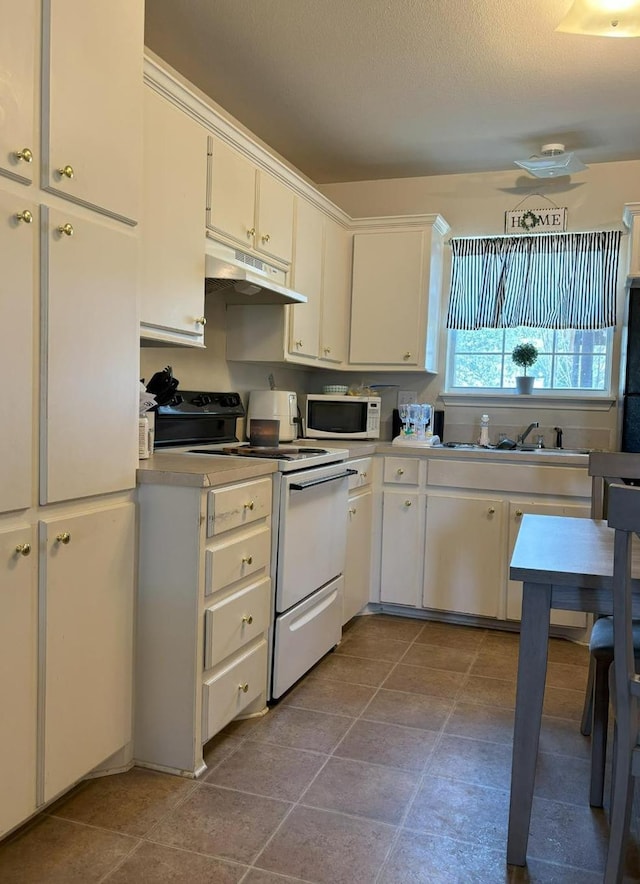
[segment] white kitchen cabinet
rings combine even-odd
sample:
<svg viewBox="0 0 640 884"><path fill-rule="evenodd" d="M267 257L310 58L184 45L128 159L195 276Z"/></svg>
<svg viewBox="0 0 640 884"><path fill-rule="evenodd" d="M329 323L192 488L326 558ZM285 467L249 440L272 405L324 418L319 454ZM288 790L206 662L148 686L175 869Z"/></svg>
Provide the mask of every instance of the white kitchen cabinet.
<svg viewBox="0 0 640 884"><path fill-rule="evenodd" d="M420 608L423 573L424 529L424 496L416 490L401 489L403 490L384 490L382 498L381 576L380 585L380 601Z"/></svg>
<svg viewBox="0 0 640 884"><path fill-rule="evenodd" d="M623 220L629 231L629 240L627 260L627 276L634 279L640 278L640 204L639 202L625 204L623 214Z"/></svg>
<svg viewBox="0 0 640 884"><path fill-rule="evenodd" d="M38 155L35 140L35 114L36 60L39 47L36 41L39 21L39 0L26 0L17 4L11 0L0 0L0 58L2 62L2 73L0 77L0 173L28 185L34 179L34 161Z"/></svg>
<svg viewBox="0 0 640 884"><path fill-rule="evenodd" d="M427 493L424 588L422 603L425 608L494 618L498 618L503 590L506 564L503 543L503 502L498 498L457 496L433 493Z"/></svg>
<svg viewBox="0 0 640 884"><path fill-rule="evenodd" d="M142 57L143 43L144 3L127 0L112 0L107 4L88 4L80 0L43 0L42 131L42 185L44 189L100 212L133 224L139 217L139 181L141 172Z"/></svg>
<svg viewBox="0 0 640 884"><path fill-rule="evenodd" d="M33 467L32 456L34 334L33 329L34 301L36 289L37 267L35 263L39 214L35 205L10 193L0 191L0 253L2 257L2 273L0 277L0 348L4 364L11 369L11 382L6 384L3 395L7 418L5 430L0 435L0 511L9 511L28 508L32 502Z"/></svg>
<svg viewBox="0 0 640 884"><path fill-rule="evenodd" d="M358 471L349 478L349 489L346 558L344 581L343 606L343 625L362 610L369 603L371 575L371 541L373 502L372 481L372 458L361 458L347 462L347 468Z"/></svg>
<svg viewBox="0 0 640 884"><path fill-rule="evenodd" d="M591 509L589 504L563 503L544 503L528 500L509 502L509 515L508 560L510 562L523 514L529 514L567 516L575 518L591 518ZM507 606L506 615L509 620L520 620L522 603L522 582L509 579L507 583ZM564 611L552 608L550 618L551 625L575 627L585 627L587 623L587 615L583 612Z"/></svg>
<svg viewBox="0 0 640 884"><path fill-rule="evenodd" d="M442 240L449 227L438 215L401 219L362 219L354 235L349 363L357 367L437 371L437 347L442 278Z"/></svg>
<svg viewBox="0 0 640 884"><path fill-rule="evenodd" d="M203 127L175 105L147 86L144 91L144 142L143 203L141 231L141 337L160 342L204 346L204 289L205 267L204 242L205 200L207 174L207 132Z"/></svg>
<svg viewBox="0 0 640 884"><path fill-rule="evenodd" d="M0 564L2 571L0 582L0 691L3 712L0 723L0 837L34 812L36 808L37 662L37 547L33 526L0 530Z"/></svg>
<svg viewBox="0 0 640 884"><path fill-rule="evenodd" d="M294 289L307 297L307 303L290 307L289 340L290 353L315 359L319 356L320 340L320 319L322 287L324 216L314 205L297 197L295 218L294 260L292 283Z"/></svg>
<svg viewBox="0 0 640 884"><path fill-rule="evenodd" d="M268 260L273 259L288 266L292 259L293 239L294 201L293 191L266 170L259 168L246 156L219 138L211 136L209 144L210 163L207 208L207 226L216 238L262 255Z"/></svg>
<svg viewBox="0 0 640 884"><path fill-rule="evenodd" d="M326 217L324 243L320 331L320 343L319 358L321 362L338 364L347 362L348 348L349 322L351 295L352 245L353 238L351 233L330 217Z"/></svg>
<svg viewBox="0 0 640 884"><path fill-rule="evenodd" d="M40 501L44 504L127 489L135 486L138 392L136 384L138 369L137 295L138 245L133 233L122 226L43 207L42 261L46 271L42 296L42 357L41 374L42 396Z"/></svg>
<svg viewBox="0 0 640 884"><path fill-rule="evenodd" d="M203 473L200 487L143 483L139 487L140 525L136 652L136 718L134 755L136 763L193 777L204 771L203 744L237 715L263 711L266 707L268 634L272 605L270 572L271 556L271 480L268 476L207 489L208 477Z"/></svg>
<svg viewBox="0 0 640 884"><path fill-rule="evenodd" d="M133 567L136 537L134 504L130 502L85 512L41 519L39 529L42 554L40 573L40 600L43 619L42 655L40 663L44 673L42 689L43 738L43 778L40 802L47 802L129 742L131 737L133 625Z"/></svg>

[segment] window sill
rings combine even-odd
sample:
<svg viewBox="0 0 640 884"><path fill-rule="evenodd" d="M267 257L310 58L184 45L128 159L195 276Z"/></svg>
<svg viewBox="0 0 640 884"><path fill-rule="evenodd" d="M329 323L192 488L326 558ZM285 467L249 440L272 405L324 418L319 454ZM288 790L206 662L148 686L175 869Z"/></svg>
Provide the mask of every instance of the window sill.
<svg viewBox="0 0 640 884"><path fill-rule="evenodd" d="M482 390L475 392L441 392L439 398L445 406L460 406L471 405L476 407L486 405L495 408L526 408L530 410L533 404L548 409L594 411L607 412L616 404L616 399L610 395L596 394L581 394L544 391L535 392L530 395L518 394L515 390L502 392Z"/></svg>

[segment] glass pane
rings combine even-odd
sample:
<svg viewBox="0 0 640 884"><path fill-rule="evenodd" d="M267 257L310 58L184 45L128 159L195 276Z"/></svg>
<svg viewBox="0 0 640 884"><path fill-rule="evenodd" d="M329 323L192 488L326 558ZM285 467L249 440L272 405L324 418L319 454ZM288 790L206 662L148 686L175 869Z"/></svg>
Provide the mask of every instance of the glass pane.
<svg viewBox="0 0 640 884"><path fill-rule="evenodd" d="M492 388L501 388L501 366L502 360L500 355L457 354L454 363L453 387Z"/></svg>
<svg viewBox="0 0 640 884"><path fill-rule="evenodd" d="M604 390L606 381L606 356L585 354L581 356L562 355L556 358L554 385L556 389L595 390Z"/></svg>
<svg viewBox="0 0 640 884"><path fill-rule="evenodd" d="M507 329L505 335L505 352L510 353L517 344L524 342L531 342L541 351L551 352L553 345L553 330L543 330L520 327L522 328Z"/></svg>
<svg viewBox="0 0 640 884"><path fill-rule="evenodd" d="M468 352L501 353L503 342L503 331L500 329L482 329L473 331L457 331L455 339L456 353Z"/></svg>
<svg viewBox="0 0 640 884"><path fill-rule="evenodd" d="M605 354L607 349L609 336L606 330L587 331L581 330L562 330L557 332L556 347L558 352L569 352L573 353L594 352Z"/></svg>
<svg viewBox="0 0 640 884"><path fill-rule="evenodd" d="M527 369L527 375L534 377L534 388L549 388L551 380L551 371L552 357L549 355L541 355L533 366ZM519 367L515 366L511 359L507 357L505 360L505 371L504 386L511 388L515 386L515 377L524 374L523 370Z"/></svg>

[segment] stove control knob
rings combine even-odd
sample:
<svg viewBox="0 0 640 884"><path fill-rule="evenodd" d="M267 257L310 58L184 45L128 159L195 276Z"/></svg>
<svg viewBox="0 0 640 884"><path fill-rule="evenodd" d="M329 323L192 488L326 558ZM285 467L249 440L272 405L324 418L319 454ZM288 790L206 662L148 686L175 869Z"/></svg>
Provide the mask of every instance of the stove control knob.
<svg viewBox="0 0 640 884"><path fill-rule="evenodd" d="M182 404L183 400L183 398L181 394L175 394L171 400L169 404L175 406Z"/></svg>
<svg viewBox="0 0 640 884"><path fill-rule="evenodd" d="M221 397L221 404L225 407L235 407L239 404L240 400L238 394L230 394Z"/></svg>
<svg viewBox="0 0 640 884"><path fill-rule="evenodd" d="M198 407L202 407L207 405L211 403L211 397L205 394L200 394L191 399L191 404L192 404Z"/></svg>

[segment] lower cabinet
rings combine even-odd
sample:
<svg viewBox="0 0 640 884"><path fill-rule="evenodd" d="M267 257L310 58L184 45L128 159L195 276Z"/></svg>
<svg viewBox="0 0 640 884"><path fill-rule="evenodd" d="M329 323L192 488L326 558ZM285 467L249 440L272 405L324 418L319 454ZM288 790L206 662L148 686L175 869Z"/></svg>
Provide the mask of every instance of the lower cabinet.
<svg viewBox="0 0 640 884"><path fill-rule="evenodd" d="M347 463L348 468L356 470L356 476L350 476L348 508L346 560L344 579L343 610L343 625L362 610L369 603L371 574L371 539L373 504L372 481L372 458L363 458Z"/></svg>
<svg viewBox="0 0 640 884"><path fill-rule="evenodd" d="M423 606L427 608L495 618L499 615L506 563L502 541L503 519L503 507L501 499L482 497L465 497L427 493Z"/></svg>
<svg viewBox="0 0 640 884"><path fill-rule="evenodd" d="M194 777L204 770L203 745L237 715L263 711L266 706L269 631L272 603L270 571L271 553L271 478L267 476L207 489L208 475L194 477L200 487L143 483L139 488L140 534L135 677L136 689L134 758L138 764Z"/></svg>
<svg viewBox="0 0 640 884"><path fill-rule="evenodd" d="M384 490L382 497L382 525L380 601L389 603L419 607L421 603L424 553L424 495L412 490L394 490Z"/></svg>

